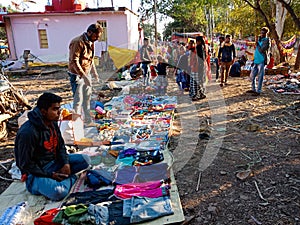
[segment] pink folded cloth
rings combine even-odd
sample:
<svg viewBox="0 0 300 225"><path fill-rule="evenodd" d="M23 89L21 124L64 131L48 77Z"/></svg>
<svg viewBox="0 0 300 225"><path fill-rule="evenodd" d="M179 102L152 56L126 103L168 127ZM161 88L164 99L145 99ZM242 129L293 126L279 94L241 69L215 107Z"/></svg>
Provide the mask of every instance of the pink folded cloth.
<svg viewBox="0 0 300 225"><path fill-rule="evenodd" d="M135 196L137 197L141 197L156 198L169 195L170 184L164 184L164 182L162 181L149 181L151 182L139 183L132 183L120 185L116 185L116 187L114 193L117 197L124 199L127 199Z"/></svg>

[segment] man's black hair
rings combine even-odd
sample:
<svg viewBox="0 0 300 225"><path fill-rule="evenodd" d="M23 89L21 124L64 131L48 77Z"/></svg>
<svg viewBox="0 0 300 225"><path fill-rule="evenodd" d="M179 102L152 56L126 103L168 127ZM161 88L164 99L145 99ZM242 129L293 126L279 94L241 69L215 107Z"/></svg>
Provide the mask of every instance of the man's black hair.
<svg viewBox="0 0 300 225"><path fill-rule="evenodd" d="M87 32L89 32L89 31L93 33L99 33L103 32L103 30L102 26L98 23L94 24L92 24L87 28Z"/></svg>
<svg viewBox="0 0 300 225"><path fill-rule="evenodd" d="M160 55L158 55L157 58L157 60L163 60L163 57Z"/></svg>
<svg viewBox="0 0 300 225"><path fill-rule="evenodd" d="M60 103L62 102L62 98L59 96L55 94L48 92L44 92L39 98L37 102L37 106L39 109L43 109L47 110L51 107L53 103Z"/></svg>
<svg viewBox="0 0 300 225"><path fill-rule="evenodd" d="M196 39L196 43L198 41L203 45L205 45L205 42L203 36L197 36Z"/></svg>
<svg viewBox="0 0 300 225"><path fill-rule="evenodd" d="M269 28L267 27L262 27L261 30L265 32L267 35L269 32Z"/></svg>
<svg viewBox="0 0 300 225"><path fill-rule="evenodd" d="M241 66L244 66L245 65L245 61L241 59L238 60L238 61Z"/></svg>

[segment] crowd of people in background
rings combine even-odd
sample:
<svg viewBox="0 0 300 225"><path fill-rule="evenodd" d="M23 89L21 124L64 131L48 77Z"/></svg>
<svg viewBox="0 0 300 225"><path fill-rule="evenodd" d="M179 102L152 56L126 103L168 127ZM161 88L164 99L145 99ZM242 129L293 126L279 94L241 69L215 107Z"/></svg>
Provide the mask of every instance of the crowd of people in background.
<svg viewBox="0 0 300 225"><path fill-rule="evenodd" d="M144 38L144 42L139 51L140 55L141 66L143 77L143 85L147 87L152 80L157 89L158 93L162 94L166 94L167 80L167 75L174 76L180 93L188 92L192 101L197 101L206 98L205 91L205 84L210 81L212 81L211 68L211 58L215 57L216 67L216 81L218 81L219 75L221 72L221 87L223 83L227 84L227 79L229 72L229 68L236 58L234 45L231 42L231 36L228 37L228 41L223 45L224 37L219 37L220 43L216 53L212 56L213 51L211 49L210 44L205 36L197 36L194 38L189 39L188 43L181 43L176 41L159 43L155 53L154 47L151 46L149 42L149 38ZM223 49L227 49L227 43L231 45L230 49L231 49L233 55L227 59L225 55L226 51L222 54ZM157 76L155 79L151 79L151 74L157 72ZM219 66L222 70L219 72ZM132 66L132 68L136 68L136 66Z"/></svg>
<svg viewBox="0 0 300 225"><path fill-rule="evenodd" d="M167 75L173 76L176 80L180 95L187 91L192 101L197 101L206 98L206 83L212 81L211 64L215 64L215 81L222 87L228 84L228 80L229 76L233 77L237 77L241 76L241 70L248 60L246 55L237 56L236 46L232 41L231 35L218 36L218 42L215 49L204 35L201 35L188 39L188 43L175 41L169 42L159 42L156 48L150 46L149 38L144 38L144 43L140 50L141 67L143 76L143 85L148 86L152 82L156 87L159 94L166 95L167 79ZM263 74L260 68L261 64L255 63L258 58L266 58L265 55L269 54L265 47L269 49L270 45L266 46L266 42L257 41L254 57L253 71L254 77L259 76L262 80ZM258 83L258 88L256 91L253 83L251 92L258 97L261 91L261 80ZM262 28L267 35L267 29ZM259 40L265 40L262 35ZM258 75L256 71L259 69Z"/></svg>
<svg viewBox="0 0 300 225"><path fill-rule="evenodd" d="M140 56L143 79L143 85L145 86L149 85L149 81L153 80L153 82L159 94L166 95L167 81L167 75L175 76L178 87L180 93L189 92L189 95L193 101L197 101L206 97L205 94L205 84L206 80L211 80L210 63L210 52L207 40L204 36L197 36L194 41L192 38L187 44L185 43L172 42L168 43L166 42L160 45L155 55L154 52L154 48L150 47L148 38L144 38L144 43L140 50ZM150 79L153 68L157 74L156 79Z"/></svg>

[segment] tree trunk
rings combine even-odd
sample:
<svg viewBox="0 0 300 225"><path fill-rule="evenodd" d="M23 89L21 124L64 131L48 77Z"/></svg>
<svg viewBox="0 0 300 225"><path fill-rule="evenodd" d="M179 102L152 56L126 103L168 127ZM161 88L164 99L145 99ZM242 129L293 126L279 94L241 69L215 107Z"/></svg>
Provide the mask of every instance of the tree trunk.
<svg viewBox="0 0 300 225"><path fill-rule="evenodd" d="M292 18L299 30L300 30L300 18L299 18L290 4L291 4L291 1L287 2L284 0L279 0L277 1L283 4L283 5L287 10L290 14Z"/></svg>
<svg viewBox="0 0 300 225"><path fill-rule="evenodd" d="M300 69L299 68L300 62L300 50L299 52L300 47L299 45L298 49L295 63L294 68L296 70Z"/></svg>
<svg viewBox="0 0 300 225"><path fill-rule="evenodd" d="M283 6L282 4L277 1L279 0L274 0L275 10L275 28L278 35L280 41L282 39L283 29L284 29L284 25L286 18L287 11ZM276 45L275 49L274 47L273 50L273 54L275 61L275 65L282 61L284 57L284 55L282 59L281 57L282 53L280 51L280 46ZM271 6L271 3L270 4Z"/></svg>
<svg viewBox="0 0 300 225"><path fill-rule="evenodd" d="M276 6L276 18L275 22L276 30L278 34L280 40L282 37L283 31L286 18L287 11L282 4L279 3L278 0L275 0L274 2Z"/></svg>
<svg viewBox="0 0 300 225"><path fill-rule="evenodd" d="M290 14L293 20L298 28L299 32L300 30L300 18L298 17L297 16L294 10L290 4L291 4L291 1L286 2L285 0L279 0L277 1L281 2ZM296 59L295 66L294 65L295 70L299 69L300 63L300 53L299 49L300 47L298 47L298 50Z"/></svg>
<svg viewBox="0 0 300 225"><path fill-rule="evenodd" d="M285 57L283 53L281 51L281 42L278 35L274 24L270 25L273 28L270 28L270 30L271 32L277 47L279 50L279 54L280 52L279 56L280 56L279 58L280 62L284 62L285 61Z"/></svg>

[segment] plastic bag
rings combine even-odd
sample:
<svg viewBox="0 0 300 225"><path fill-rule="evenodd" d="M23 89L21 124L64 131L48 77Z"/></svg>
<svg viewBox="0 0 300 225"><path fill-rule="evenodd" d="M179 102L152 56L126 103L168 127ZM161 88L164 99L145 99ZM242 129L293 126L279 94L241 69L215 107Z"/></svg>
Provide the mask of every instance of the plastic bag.
<svg viewBox="0 0 300 225"><path fill-rule="evenodd" d="M41 216L34 220L34 225L59 225L61 224L57 223L52 222L52 221L56 215L57 215L60 210L61 209L55 208L51 209L50 209L44 212Z"/></svg>
<svg viewBox="0 0 300 225"><path fill-rule="evenodd" d="M75 141L80 141L84 136L84 125L83 121L80 116L75 117L74 115L72 119L73 120L63 120L59 121L59 127L63 138L65 142L65 144L70 144L70 145L74 144Z"/></svg>

